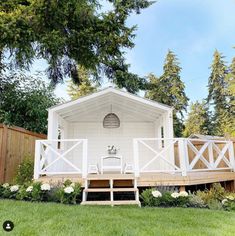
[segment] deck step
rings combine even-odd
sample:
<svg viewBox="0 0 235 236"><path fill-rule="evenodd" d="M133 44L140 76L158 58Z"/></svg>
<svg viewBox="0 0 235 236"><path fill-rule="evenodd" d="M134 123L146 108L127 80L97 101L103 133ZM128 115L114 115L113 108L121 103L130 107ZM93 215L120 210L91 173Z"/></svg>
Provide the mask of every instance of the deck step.
<svg viewBox="0 0 235 236"><path fill-rule="evenodd" d="M136 205L140 206L140 202L135 200L124 200L120 201L84 201L80 204L83 205Z"/></svg>
<svg viewBox="0 0 235 236"><path fill-rule="evenodd" d="M132 174L114 175L116 174L107 174L97 175L95 174L91 175L92 174L88 175L86 179L89 180L113 180L111 179L116 180L134 180L135 178L136 177Z"/></svg>
<svg viewBox="0 0 235 236"><path fill-rule="evenodd" d="M135 192L139 190L136 188L87 188L89 189L84 189L85 192L112 192L110 191L115 192Z"/></svg>

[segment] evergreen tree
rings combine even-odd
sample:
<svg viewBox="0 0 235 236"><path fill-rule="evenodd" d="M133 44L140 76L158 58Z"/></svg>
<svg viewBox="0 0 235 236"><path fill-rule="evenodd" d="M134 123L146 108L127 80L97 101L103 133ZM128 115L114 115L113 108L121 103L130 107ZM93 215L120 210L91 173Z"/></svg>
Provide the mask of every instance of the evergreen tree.
<svg viewBox="0 0 235 236"><path fill-rule="evenodd" d="M81 81L80 85L75 84L71 79L68 83L68 87L67 91L69 95L72 100L75 99L79 98L79 97L87 95L96 91L98 86L96 85L97 84L93 85L89 78L89 74L87 70L83 67L79 66L77 70Z"/></svg>
<svg viewBox="0 0 235 236"><path fill-rule="evenodd" d="M226 101L227 93L226 95L226 90L227 86L226 85L226 81L227 67L224 60L224 56L216 50L213 56L213 61L211 67L211 76L210 74L208 85L209 91L207 100L213 105L214 105L215 112L215 116L217 116L224 110L225 110L227 102Z"/></svg>
<svg viewBox="0 0 235 236"><path fill-rule="evenodd" d="M163 75L158 78L152 74L148 75L149 83L149 89L146 94L146 97L161 103L174 107L174 112L173 116L174 120L174 132L177 137L182 136L183 126L183 112L186 111L187 106L188 102L188 99L185 93L185 86L180 77L181 67L179 66L179 62L176 55L171 51L169 50L167 54L163 68Z"/></svg>
<svg viewBox="0 0 235 236"><path fill-rule="evenodd" d="M133 13L138 13L152 4L154 2L147 0L107 0L111 6L109 10L103 10L102 1L94 0L5 0L0 0L0 52L8 50L12 66L22 69L28 69L35 58L45 59L49 65L47 72L49 77L54 84L62 81L67 76L71 76L78 85L81 82L77 76L76 65L80 65L91 71L94 77L98 80L104 75L111 80L115 81L119 87L126 87L128 91L135 92L144 86L145 80L137 75L129 72L129 65L125 63L124 52L125 47L129 49L134 48L134 41L136 26L127 26L127 18Z"/></svg>
<svg viewBox="0 0 235 236"><path fill-rule="evenodd" d="M234 61L230 67L229 71L224 60L224 56L216 50L214 54L211 69L211 74L209 78L208 89L209 87L209 92L207 100L213 107L214 109L213 115L211 121L214 128L212 132L214 135L227 136L232 134L234 129L234 109L232 104L234 101L234 97L230 91L232 82L233 84L234 78L233 80L235 70Z"/></svg>
<svg viewBox="0 0 235 236"><path fill-rule="evenodd" d="M201 102L197 101L195 103L191 103L190 108L190 112L189 110L188 116L185 122L185 128L183 133L186 138L192 134L202 134L206 135L210 134L210 125L209 110L208 106L205 101Z"/></svg>

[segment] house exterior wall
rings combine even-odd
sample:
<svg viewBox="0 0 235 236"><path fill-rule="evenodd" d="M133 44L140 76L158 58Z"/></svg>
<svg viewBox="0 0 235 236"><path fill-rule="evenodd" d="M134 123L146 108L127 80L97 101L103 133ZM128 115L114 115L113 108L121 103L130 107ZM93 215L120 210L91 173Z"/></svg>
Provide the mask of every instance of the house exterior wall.
<svg viewBox="0 0 235 236"><path fill-rule="evenodd" d="M103 124L100 122L84 123L86 122L79 123L75 123L69 124L68 138L73 139L88 139L88 164L96 164L100 165L101 156L107 156L107 148L109 145L113 145L119 149L117 155L123 156L124 163L126 162L133 163L133 138L151 138L156 137L155 133L154 122L121 122L120 127L115 129L107 129L103 128ZM145 159L147 160L151 158L155 154L145 151ZM77 155L74 151L72 159L75 162L79 161Z"/></svg>

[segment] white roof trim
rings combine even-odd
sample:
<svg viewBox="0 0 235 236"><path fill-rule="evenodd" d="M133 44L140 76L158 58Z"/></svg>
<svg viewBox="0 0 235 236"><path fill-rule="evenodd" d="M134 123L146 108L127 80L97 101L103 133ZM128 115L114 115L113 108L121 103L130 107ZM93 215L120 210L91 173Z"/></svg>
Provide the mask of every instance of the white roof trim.
<svg viewBox="0 0 235 236"><path fill-rule="evenodd" d="M125 92L115 88L109 87L104 89L89 95L82 97L78 98L78 99L61 104L51 107L47 110L52 111L58 111L71 106L82 103L89 100L106 94L111 93L117 94L130 99L149 105L153 107L167 111L172 111L173 109L173 108L167 105L156 102L149 99L144 98L130 93L129 92Z"/></svg>

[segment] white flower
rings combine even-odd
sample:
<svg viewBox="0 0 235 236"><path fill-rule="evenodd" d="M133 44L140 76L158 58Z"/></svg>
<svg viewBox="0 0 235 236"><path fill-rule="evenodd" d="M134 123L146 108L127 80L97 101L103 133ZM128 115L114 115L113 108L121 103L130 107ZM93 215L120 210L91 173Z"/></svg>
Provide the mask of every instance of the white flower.
<svg viewBox="0 0 235 236"><path fill-rule="evenodd" d="M17 192L19 190L19 186L18 185L14 185L10 187L10 191L13 192Z"/></svg>
<svg viewBox="0 0 235 236"><path fill-rule="evenodd" d="M180 197L187 197L188 195L189 194L185 191L181 191L179 194Z"/></svg>
<svg viewBox="0 0 235 236"><path fill-rule="evenodd" d="M152 194L155 198L162 197L162 196L161 192L160 192L156 190L155 190L151 192L153 193Z"/></svg>
<svg viewBox="0 0 235 236"><path fill-rule="evenodd" d="M2 186L5 188L9 187L9 183L4 183Z"/></svg>
<svg viewBox="0 0 235 236"><path fill-rule="evenodd" d="M233 201L234 199L234 197L230 195L226 197L227 199Z"/></svg>
<svg viewBox="0 0 235 236"><path fill-rule="evenodd" d="M33 186L29 186L26 190L26 192L32 192L33 188Z"/></svg>
<svg viewBox="0 0 235 236"><path fill-rule="evenodd" d="M64 192L69 194L73 192L74 192L74 188L70 186L65 188L64 187Z"/></svg>
<svg viewBox="0 0 235 236"><path fill-rule="evenodd" d="M223 199L222 202L223 205L227 202L229 201L227 199Z"/></svg>
<svg viewBox="0 0 235 236"><path fill-rule="evenodd" d="M172 198L178 198L179 197L179 193L175 192L174 191L171 195Z"/></svg>
<svg viewBox="0 0 235 236"><path fill-rule="evenodd" d="M45 191L49 191L51 188L49 184L45 183L41 185L41 190Z"/></svg>

